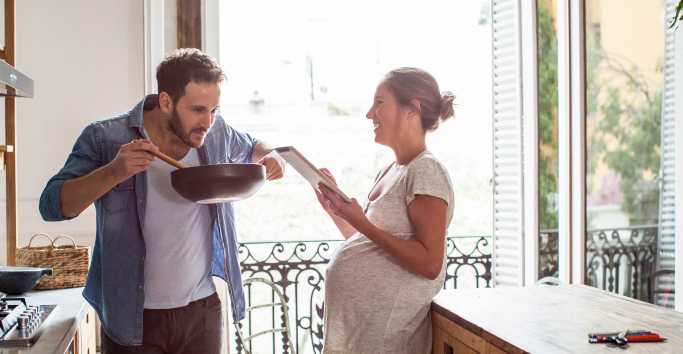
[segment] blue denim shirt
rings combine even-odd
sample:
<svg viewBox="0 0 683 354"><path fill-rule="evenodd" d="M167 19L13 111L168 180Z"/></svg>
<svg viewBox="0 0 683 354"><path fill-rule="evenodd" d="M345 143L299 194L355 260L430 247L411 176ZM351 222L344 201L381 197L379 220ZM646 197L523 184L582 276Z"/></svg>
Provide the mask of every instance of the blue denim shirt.
<svg viewBox="0 0 683 354"><path fill-rule="evenodd" d="M143 337L144 283L144 264L146 252L142 228L145 213L146 191L146 173L142 172L121 183L94 202L96 210L96 238L86 285L82 294L98 313L104 329L110 338L122 345L141 345ZM69 219L62 214L60 204L60 195L63 183L67 180L85 175L113 160L121 145L142 137L143 112L156 106L157 96L151 94L127 113L111 119L93 123L85 128L76 142L62 169L49 180L41 196L39 207L42 217L47 221L57 221ZM211 204L212 226L212 251L211 274L227 281L234 319L241 320L244 316L245 306L239 262L237 256L236 232L234 222L234 212L231 203ZM253 149L258 142L247 134L241 133L228 126L221 116L217 114L215 122L199 152L201 165L234 162L250 162Z"/></svg>

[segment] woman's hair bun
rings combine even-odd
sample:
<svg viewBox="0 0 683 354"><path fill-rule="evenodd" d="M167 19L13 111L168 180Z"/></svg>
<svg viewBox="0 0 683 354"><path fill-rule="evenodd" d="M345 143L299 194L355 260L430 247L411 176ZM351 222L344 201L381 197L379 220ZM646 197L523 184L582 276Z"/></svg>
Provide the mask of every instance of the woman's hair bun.
<svg viewBox="0 0 683 354"><path fill-rule="evenodd" d="M454 101L455 97L453 93L449 91L446 91L441 94L441 103L440 118L442 122L454 116Z"/></svg>

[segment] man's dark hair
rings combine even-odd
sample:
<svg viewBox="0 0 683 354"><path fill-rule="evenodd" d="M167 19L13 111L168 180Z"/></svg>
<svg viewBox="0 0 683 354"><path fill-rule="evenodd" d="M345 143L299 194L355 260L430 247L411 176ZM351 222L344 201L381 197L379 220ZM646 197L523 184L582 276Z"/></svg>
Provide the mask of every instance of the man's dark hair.
<svg viewBox="0 0 683 354"><path fill-rule="evenodd" d="M159 93L164 92L168 93L171 97L174 104L184 95L184 87L191 81L197 83L221 83L225 78L224 73L214 58L195 48L182 48L174 51L169 55L158 65L156 75Z"/></svg>

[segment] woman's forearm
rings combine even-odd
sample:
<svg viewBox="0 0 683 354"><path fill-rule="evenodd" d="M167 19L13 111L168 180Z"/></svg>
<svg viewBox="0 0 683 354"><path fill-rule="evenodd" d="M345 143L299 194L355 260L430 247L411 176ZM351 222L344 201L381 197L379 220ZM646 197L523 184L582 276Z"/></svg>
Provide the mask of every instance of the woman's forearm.
<svg viewBox="0 0 683 354"><path fill-rule="evenodd" d="M437 278L440 273L443 262L443 249L436 248L432 249L428 249L423 243L416 239L404 240L395 237L388 232L377 227L368 220L368 221L359 226L358 231L367 237L388 253L397 259L402 266L408 270L433 280Z"/></svg>
<svg viewBox="0 0 683 354"><path fill-rule="evenodd" d="M344 239L347 239L353 235L358 232L355 228L343 219L341 218L328 213L333 221L340 232Z"/></svg>

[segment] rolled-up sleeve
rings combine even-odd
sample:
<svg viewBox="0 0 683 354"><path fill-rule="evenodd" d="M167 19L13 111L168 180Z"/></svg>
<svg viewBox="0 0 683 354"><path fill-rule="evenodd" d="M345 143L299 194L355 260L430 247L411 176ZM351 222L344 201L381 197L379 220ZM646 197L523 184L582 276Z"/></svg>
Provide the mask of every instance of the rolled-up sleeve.
<svg viewBox="0 0 683 354"><path fill-rule="evenodd" d="M235 163L247 163L251 162L251 158L254 148L258 143L260 142L249 134L238 131L226 124L226 133L227 145L229 156L229 160Z"/></svg>
<svg viewBox="0 0 683 354"><path fill-rule="evenodd" d="M76 142L64 165L59 172L48 181L41 195L39 205L39 210L42 217L45 221L58 221L72 219L62 214L61 205L61 190L64 182L68 180L86 175L101 166L101 161L97 133L97 128L93 123L83 130Z"/></svg>

